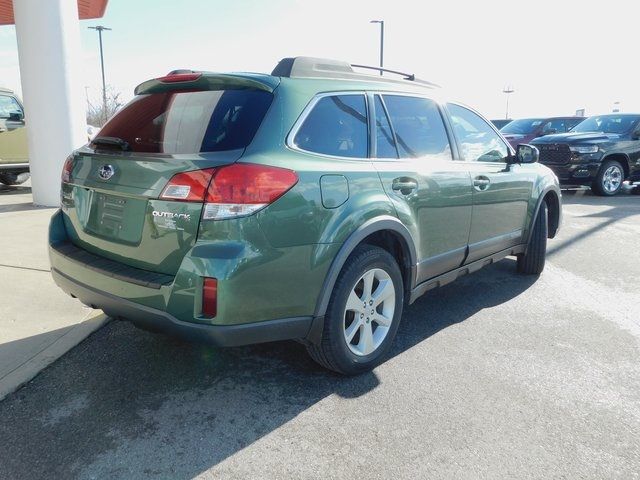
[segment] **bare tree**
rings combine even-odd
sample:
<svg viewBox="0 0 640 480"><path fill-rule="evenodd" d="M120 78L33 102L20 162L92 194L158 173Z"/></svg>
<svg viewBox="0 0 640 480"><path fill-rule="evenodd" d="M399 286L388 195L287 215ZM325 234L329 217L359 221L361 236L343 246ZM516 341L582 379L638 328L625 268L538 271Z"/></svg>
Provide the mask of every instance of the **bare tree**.
<svg viewBox="0 0 640 480"><path fill-rule="evenodd" d="M94 103L88 100L87 113L87 123L92 126L101 127L105 124L107 120L115 114L124 103L120 100L121 93L116 91L109 85L106 90L106 109L101 100L99 103Z"/></svg>

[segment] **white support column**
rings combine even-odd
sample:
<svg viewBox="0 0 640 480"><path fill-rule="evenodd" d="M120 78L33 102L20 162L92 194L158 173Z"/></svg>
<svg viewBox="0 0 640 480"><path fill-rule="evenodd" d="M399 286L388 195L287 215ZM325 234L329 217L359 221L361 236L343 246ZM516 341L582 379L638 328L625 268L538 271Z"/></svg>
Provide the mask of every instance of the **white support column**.
<svg viewBox="0 0 640 480"><path fill-rule="evenodd" d="M60 202L60 175L63 163L72 150L86 143L86 114L79 70L81 54L77 0L13 0L25 117L27 128L33 198L35 205L58 206Z"/></svg>

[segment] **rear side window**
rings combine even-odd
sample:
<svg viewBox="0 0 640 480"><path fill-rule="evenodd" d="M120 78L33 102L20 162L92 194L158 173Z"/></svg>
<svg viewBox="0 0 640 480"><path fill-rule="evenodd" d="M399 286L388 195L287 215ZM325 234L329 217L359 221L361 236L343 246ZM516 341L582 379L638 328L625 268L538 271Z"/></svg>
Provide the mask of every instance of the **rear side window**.
<svg viewBox="0 0 640 480"><path fill-rule="evenodd" d="M389 95L382 95L395 133L398 151L400 158L405 158L429 156L442 156L448 160L452 158L449 142L443 122L436 103L428 99L416 97Z"/></svg>
<svg viewBox="0 0 640 480"><path fill-rule="evenodd" d="M304 120L294 137L293 142L295 146L303 150L326 155L355 158L366 158L368 154L368 133L366 103L364 95L337 95L322 97L315 105Z"/></svg>
<svg viewBox="0 0 640 480"><path fill-rule="evenodd" d="M192 91L172 91L137 96L105 125L98 136L116 137L126 141L133 152L176 154L186 154L232 150L246 147L251 141L262 121L273 98L270 93L257 90L240 89L236 90Z"/></svg>
<svg viewBox="0 0 640 480"><path fill-rule="evenodd" d="M448 109L451 116L451 120L454 132L460 146L461 155L464 160L469 161L501 162L505 161L508 153L508 149L505 143L490 125L481 117L472 111L460 106L453 104L448 104Z"/></svg>

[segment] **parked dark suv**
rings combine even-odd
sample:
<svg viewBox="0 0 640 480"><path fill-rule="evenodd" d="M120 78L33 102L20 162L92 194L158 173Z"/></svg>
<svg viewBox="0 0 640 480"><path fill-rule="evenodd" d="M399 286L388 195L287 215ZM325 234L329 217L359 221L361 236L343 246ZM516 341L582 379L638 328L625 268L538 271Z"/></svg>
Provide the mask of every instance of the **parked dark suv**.
<svg viewBox="0 0 640 480"><path fill-rule="evenodd" d="M355 72L348 63L301 57L283 60L271 74L183 72L148 81L137 87L135 98L108 122L90 144L72 153L63 168L61 208L52 218L49 236L52 277L64 291L116 318L123 318L148 328L173 332L227 346L288 339L301 339L317 363L349 375L371 369L384 358L397 331L404 305L431 290L510 255L518 256L517 271L537 276L544 269L547 240L559 231L562 197L553 171L537 162L537 149L522 145L515 153L487 120L465 105L441 99L442 92L408 75L401 80Z"/></svg>
<svg viewBox="0 0 640 480"><path fill-rule="evenodd" d="M590 185L595 194L607 196L614 195L619 192L625 179L634 182L640 181L640 114L623 114L618 113L591 117L578 125L570 132L565 134L544 136L531 142L540 150L540 162L550 167L556 173L562 185Z"/></svg>
<svg viewBox="0 0 640 480"><path fill-rule="evenodd" d="M501 128L500 130L503 135L510 143L514 148L519 144L526 144L539 137L554 134L558 134L567 132L584 120L584 117L557 117L545 118L531 118L514 120Z"/></svg>

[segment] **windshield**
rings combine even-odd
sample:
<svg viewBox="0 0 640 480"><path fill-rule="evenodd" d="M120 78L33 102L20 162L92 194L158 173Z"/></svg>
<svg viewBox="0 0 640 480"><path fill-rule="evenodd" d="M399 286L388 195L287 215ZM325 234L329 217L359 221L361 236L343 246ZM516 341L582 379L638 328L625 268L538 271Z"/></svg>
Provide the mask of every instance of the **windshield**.
<svg viewBox="0 0 640 480"><path fill-rule="evenodd" d="M572 132L598 132L620 134L626 133L640 120L640 116L636 115L604 115L600 116L590 117L573 128Z"/></svg>
<svg viewBox="0 0 640 480"><path fill-rule="evenodd" d="M531 118L527 119L521 119L512 121L501 129L501 133L512 134L520 134L525 135L529 134L534 133L537 128L543 123L544 119L536 118Z"/></svg>
<svg viewBox="0 0 640 480"><path fill-rule="evenodd" d="M244 148L251 142L273 98L272 94L260 90L240 89L230 90L192 91L171 91L160 93L138 95L103 127L96 138L103 137L110 137L127 142L130 149L135 152L148 153L187 154L232 150Z"/></svg>

